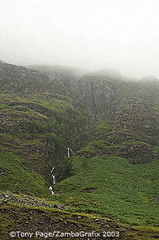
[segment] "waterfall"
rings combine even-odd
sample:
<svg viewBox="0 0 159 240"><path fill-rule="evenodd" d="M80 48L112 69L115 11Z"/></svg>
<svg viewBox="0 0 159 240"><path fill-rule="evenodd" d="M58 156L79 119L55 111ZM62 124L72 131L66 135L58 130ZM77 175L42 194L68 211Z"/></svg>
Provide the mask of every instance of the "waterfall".
<svg viewBox="0 0 159 240"><path fill-rule="evenodd" d="M56 180L54 175L52 175L53 181L53 185L57 184L56 183Z"/></svg>
<svg viewBox="0 0 159 240"><path fill-rule="evenodd" d="M67 148L67 157L69 158L72 153L73 156L73 150L71 148Z"/></svg>
<svg viewBox="0 0 159 240"><path fill-rule="evenodd" d="M53 172L55 168L54 166L51 171L51 173L53 184L54 186L56 184L56 180L54 174L53 176ZM55 194L53 190L53 187L51 186L50 185L49 190L50 190L52 195Z"/></svg>
<svg viewBox="0 0 159 240"><path fill-rule="evenodd" d="M67 151L68 155L67 153L68 159L70 156L70 151L68 147L67 149Z"/></svg>
<svg viewBox="0 0 159 240"><path fill-rule="evenodd" d="M49 188L49 190L50 190L52 195L54 195L54 193L51 185Z"/></svg>
<svg viewBox="0 0 159 240"><path fill-rule="evenodd" d="M73 156L73 151L70 147L70 151Z"/></svg>

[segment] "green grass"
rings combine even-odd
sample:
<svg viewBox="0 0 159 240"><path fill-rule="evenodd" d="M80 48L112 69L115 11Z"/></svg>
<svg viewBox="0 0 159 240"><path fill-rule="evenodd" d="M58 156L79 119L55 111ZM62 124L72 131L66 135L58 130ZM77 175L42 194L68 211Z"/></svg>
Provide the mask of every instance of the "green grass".
<svg viewBox="0 0 159 240"><path fill-rule="evenodd" d="M14 191L18 192L18 191L33 194L31 195L42 197L47 196L50 194L45 180L38 174L32 171L26 170L23 165L24 164L21 163L25 161L14 154L9 152L2 152L4 153L0 153L0 169L5 169L5 173L1 176L0 189L3 190Z"/></svg>
<svg viewBox="0 0 159 240"><path fill-rule="evenodd" d="M3 107L0 112L2 119L2 130L0 136L1 142L0 151L5 152L11 152L17 155L24 160L29 161L27 165L28 170L32 170L38 169L38 173L48 180L48 175L45 170L47 166L48 168L53 165L57 168L57 164L65 166L65 160L67 147L71 146L74 151L76 147L79 147L76 143L81 129L85 127L86 122L86 118L82 111L73 105L73 99L68 97L60 96L55 95L51 97L41 95L34 98L26 98L19 97L9 94L2 94L0 98L0 103ZM61 172L60 178L64 175ZM59 169L64 171L64 167ZM35 164L35 158L37 160ZM38 165L36 169L36 164Z"/></svg>
<svg viewBox="0 0 159 240"><path fill-rule="evenodd" d="M159 203L154 201L154 197L158 194L159 184L158 174L159 170L159 162L157 160L147 164L136 165L132 165L126 160L122 158L110 156L102 156L89 159L78 157L74 157L72 162L73 166L74 175L58 184L58 190L61 194L56 197L60 199L77 211L82 211L90 213L96 213L116 219L118 219L123 222L135 225L142 225L159 226L159 222L158 218L159 214ZM97 189L90 193L83 191L83 189L92 188Z"/></svg>

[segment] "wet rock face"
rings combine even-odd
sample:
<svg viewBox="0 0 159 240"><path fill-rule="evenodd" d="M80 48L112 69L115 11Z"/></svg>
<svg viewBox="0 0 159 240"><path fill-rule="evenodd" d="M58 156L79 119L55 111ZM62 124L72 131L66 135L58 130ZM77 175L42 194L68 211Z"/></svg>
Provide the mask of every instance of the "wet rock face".
<svg viewBox="0 0 159 240"><path fill-rule="evenodd" d="M117 98L118 87L119 83L107 77L95 76L87 75L89 76L85 76L78 81L78 84L76 88L76 93L82 101L84 104L88 114L90 118L94 120L94 121L98 121L103 120L115 114L115 106Z"/></svg>
<svg viewBox="0 0 159 240"><path fill-rule="evenodd" d="M141 118L144 114L148 115L148 112L154 107L158 106L158 102L159 100L158 96L159 86L159 81L154 82L151 85L151 80L147 82L140 81L134 82L129 81L126 79L115 76L111 76L91 73L83 76L77 83L75 89L77 97L81 99L90 118L94 120L95 122L108 119L114 117L118 119L125 117L129 118L132 114L133 117L140 116ZM144 127L148 130L150 126L148 122Z"/></svg>

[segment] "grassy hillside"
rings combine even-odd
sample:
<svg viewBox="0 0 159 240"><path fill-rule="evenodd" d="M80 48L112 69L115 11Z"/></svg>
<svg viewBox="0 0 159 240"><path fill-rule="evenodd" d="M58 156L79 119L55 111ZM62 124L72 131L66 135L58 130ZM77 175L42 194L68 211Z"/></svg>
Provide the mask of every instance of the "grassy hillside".
<svg viewBox="0 0 159 240"><path fill-rule="evenodd" d="M59 95L55 95L51 96L46 94L42 95L38 98L24 98L9 94L1 94L1 129L0 138L1 144L0 148L1 152L1 158L0 167L2 174L2 190L20 190L17 186L23 182L20 173L23 170L29 173L29 171L38 174L39 178L43 176L43 188L45 183L46 190L52 179L50 173L52 167L56 167L56 172L55 174L58 181L69 174L69 164L67 156L67 147L71 147L74 151L79 148L78 144L75 144L79 136L81 129L85 128L86 124L86 119L81 110L74 106L73 99ZM41 194L48 191L42 189L36 190L24 184L21 189L21 190L29 192L33 194L40 192ZM7 169L14 162L13 168L19 169L19 174L13 174L12 169ZM34 178L28 176L32 184L34 185ZM20 159L15 161L14 159Z"/></svg>
<svg viewBox="0 0 159 240"><path fill-rule="evenodd" d="M109 156L99 156L94 158L74 157L72 161L74 175L70 177L58 184L58 193L57 198L61 199L68 205L73 207L73 210L90 213L97 213L133 225L147 225L159 227L158 217L159 215L159 211L157 199L158 195L159 181L158 177L159 165L159 161L154 161L148 164L132 165L125 159L119 157Z"/></svg>
<svg viewBox="0 0 159 240"><path fill-rule="evenodd" d="M46 197L50 194L49 193L47 186L47 182L37 173L28 169L25 169L23 165L25 161L14 154L10 152L2 152L4 153L0 153L0 161L1 159L0 168L1 179L0 184L0 189L5 191L6 189L9 191L18 192L16 193L21 192L34 195L37 196Z"/></svg>

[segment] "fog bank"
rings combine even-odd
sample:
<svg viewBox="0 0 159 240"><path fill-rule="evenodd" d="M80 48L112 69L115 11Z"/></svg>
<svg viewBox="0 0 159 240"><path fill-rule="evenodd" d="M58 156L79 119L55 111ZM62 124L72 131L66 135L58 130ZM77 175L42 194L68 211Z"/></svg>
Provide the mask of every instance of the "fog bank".
<svg viewBox="0 0 159 240"><path fill-rule="evenodd" d="M74 0L0 0L0 59L7 62L19 65L44 64L55 65L62 65L82 68L94 71L100 69L111 68L119 70L122 74L134 77L140 77L148 75L152 75L159 78L159 69L158 65L159 59L159 30L158 26L159 20L159 13L158 15L159 4L159 0L92 0L82 0L80 1Z"/></svg>

